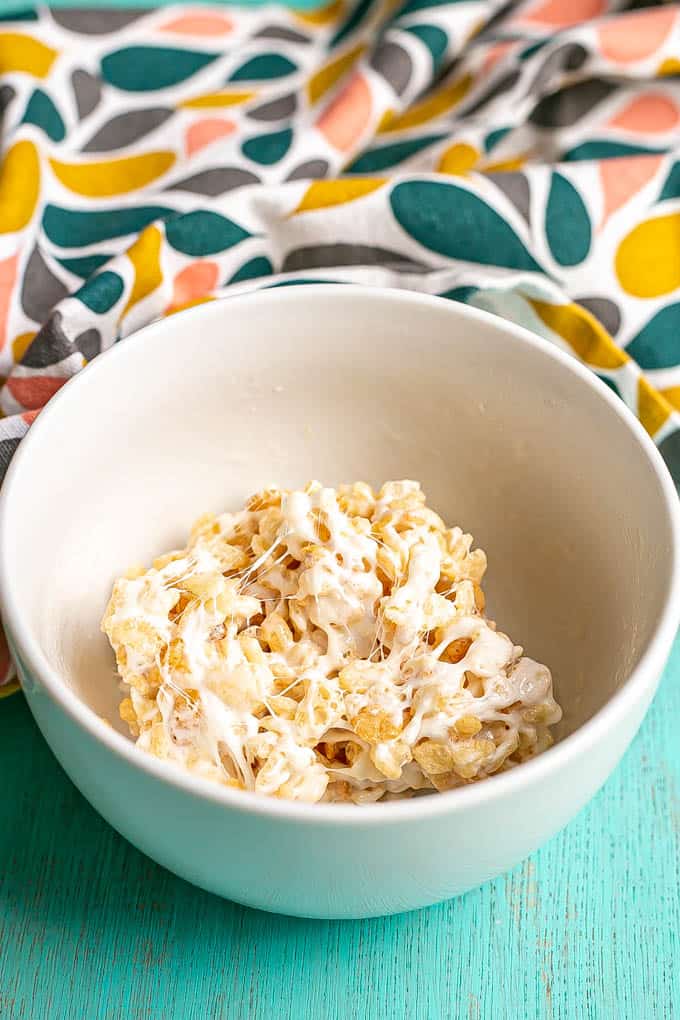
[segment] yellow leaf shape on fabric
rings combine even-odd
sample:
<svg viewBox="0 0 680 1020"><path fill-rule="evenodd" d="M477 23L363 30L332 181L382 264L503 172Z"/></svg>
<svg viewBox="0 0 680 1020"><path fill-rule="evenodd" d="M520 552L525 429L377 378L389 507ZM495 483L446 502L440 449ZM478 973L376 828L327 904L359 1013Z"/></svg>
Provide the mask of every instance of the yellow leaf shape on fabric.
<svg viewBox="0 0 680 1020"><path fill-rule="evenodd" d="M29 223L37 203L40 187L40 163L37 149L32 142L26 140L18 142L9 149L0 168L0 233L14 232L22 229Z"/></svg>
<svg viewBox="0 0 680 1020"><path fill-rule="evenodd" d="M175 162L175 153L168 151L157 151L119 159L82 163L67 163L54 159L50 159L50 164L55 175L64 186L74 193L88 197L109 197L133 191L146 186L167 172Z"/></svg>
<svg viewBox="0 0 680 1020"><path fill-rule="evenodd" d="M26 332L16 336L12 342L12 349L13 359L15 363L18 363L23 357L36 334L35 332Z"/></svg>
<svg viewBox="0 0 680 1020"><path fill-rule="evenodd" d="M162 242L162 235L157 226L149 226L142 231L137 240L128 250L126 254L133 266L135 274L133 287L126 305L122 313L121 318L125 316L133 306L153 292L162 282L162 275L160 263L160 254Z"/></svg>
<svg viewBox="0 0 680 1020"><path fill-rule="evenodd" d="M644 221L636 226L620 243L615 259L616 274L623 290L634 297L651 298L667 294L680 287L680 213L676 212Z"/></svg>
<svg viewBox="0 0 680 1020"><path fill-rule="evenodd" d="M366 48L365 44L359 44L347 52L329 62L313 75L307 83L307 91L310 104L316 103L320 97L330 90L345 73L350 69Z"/></svg>
<svg viewBox="0 0 680 1020"><path fill-rule="evenodd" d="M294 16L300 21L308 25L319 27L327 25L339 19L344 10L344 5L343 0L334 0L324 7L315 10L305 11L293 11Z"/></svg>
<svg viewBox="0 0 680 1020"><path fill-rule="evenodd" d="M30 36L18 33L2 32L0 36L0 74L4 75L13 72L23 72L38 78L46 78L59 52Z"/></svg>
<svg viewBox="0 0 680 1020"><path fill-rule="evenodd" d="M582 360L593 367L605 369L615 369L625 364L630 359L618 347L603 327L587 310L576 304L555 305L530 298L527 299L541 320L555 333L562 337Z"/></svg>
<svg viewBox="0 0 680 1020"><path fill-rule="evenodd" d="M382 129L381 133L389 133L419 126L428 122L449 111L463 99L469 90L473 80L470 75L465 75L459 79L429 98L417 103L409 110L403 114L394 118Z"/></svg>
<svg viewBox="0 0 680 1020"><path fill-rule="evenodd" d="M680 74L680 59L670 57L663 60L659 66L656 73L658 77L673 76Z"/></svg>
<svg viewBox="0 0 680 1020"><path fill-rule="evenodd" d="M680 385L672 387L666 388L660 391L662 396L674 407L680 411Z"/></svg>
<svg viewBox="0 0 680 1020"><path fill-rule="evenodd" d="M527 155L519 155L519 156L505 160L487 163L481 168L484 173L492 173L507 172L519 170L524 166L527 160Z"/></svg>
<svg viewBox="0 0 680 1020"><path fill-rule="evenodd" d="M205 93L183 101L178 104L180 108L194 109L213 108L219 108L242 104L255 97L257 93L253 91L245 92L223 91L225 92L217 92Z"/></svg>
<svg viewBox="0 0 680 1020"><path fill-rule="evenodd" d="M292 215L311 210L329 207L350 202L358 198L377 190L387 182L385 178L374 178L358 179L349 178L347 179L317 181L309 186L302 200Z"/></svg>
<svg viewBox="0 0 680 1020"><path fill-rule="evenodd" d="M455 175L464 175L475 167L479 159L480 153L475 147L466 143L454 143L443 152L437 168L439 172Z"/></svg>
<svg viewBox="0 0 680 1020"><path fill-rule="evenodd" d="M672 409L668 402L648 381L644 376L640 376L638 380L637 396L638 400L638 417L649 435L653 437L665 423L671 413Z"/></svg>
<svg viewBox="0 0 680 1020"><path fill-rule="evenodd" d="M382 115L376 129L376 133L382 133L386 131L397 115L396 111L388 107Z"/></svg>
<svg viewBox="0 0 680 1020"><path fill-rule="evenodd" d="M10 681L9 683L3 684L0 688L0 699L6 698L15 693L20 689L20 684L16 681Z"/></svg>

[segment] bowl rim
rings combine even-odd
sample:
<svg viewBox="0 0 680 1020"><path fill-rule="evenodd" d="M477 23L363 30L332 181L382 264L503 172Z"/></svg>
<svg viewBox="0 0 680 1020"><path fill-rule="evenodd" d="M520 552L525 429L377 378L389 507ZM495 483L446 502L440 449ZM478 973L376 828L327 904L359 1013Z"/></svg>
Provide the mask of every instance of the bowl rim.
<svg viewBox="0 0 680 1020"><path fill-rule="evenodd" d="M480 782L434 795L367 805L298 802L223 787L143 751L101 718L67 686L46 658L28 620L22 616L9 574L10 535L14 481L30 464L31 449L40 441L62 401L75 399L79 388L104 371L113 358L127 357L128 345L145 333L163 333L168 319L155 320L114 344L68 381L42 410L15 452L0 492L0 607L9 635L28 671L36 675L52 701L85 733L127 764L173 788L237 812L283 818L302 824L335 826L401 823L441 815L503 798L543 780L589 750L624 718L632 706L654 689L680 622L680 502L673 480L653 440L625 404L589 368L572 355L524 327L481 309L420 292L352 284L319 284L312 287L300 284L279 288L267 288L190 307L180 312L189 327L191 321L213 316L222 301L238 301L241 305L298 301L371 300L395 306L409 304L441 312L445 307L453 319L491 326L556 361L601 396L643 452L654 474L669 522L672 543L670 567L662 610L642 655L622 685L590 719L539 756L518 767Z"/></svg>

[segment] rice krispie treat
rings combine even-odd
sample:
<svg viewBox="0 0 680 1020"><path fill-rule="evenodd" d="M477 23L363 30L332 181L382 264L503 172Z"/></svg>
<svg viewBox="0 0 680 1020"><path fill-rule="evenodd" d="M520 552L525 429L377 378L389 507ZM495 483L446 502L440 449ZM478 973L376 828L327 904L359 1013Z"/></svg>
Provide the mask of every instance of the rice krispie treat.
<svg viewBox="0 0 680 1020"><path fill-rule="evenodd" d="M119 711L140 748L197 774L233 787L289 799L360 803L458 787L512 767L543 751L551 742L549 727L561 719L548 668L531 660L484 615L485 600L481 585L487 558L458 527L450 528L428 506L417 481L387 482L376 495L364 482L329 489L314 481L298 492L270 488L253 496L241 512L204 516L195 524L186 548L157 558L150 569L135 568L115 583L102 625L112 645L126 694Z"/></svg>

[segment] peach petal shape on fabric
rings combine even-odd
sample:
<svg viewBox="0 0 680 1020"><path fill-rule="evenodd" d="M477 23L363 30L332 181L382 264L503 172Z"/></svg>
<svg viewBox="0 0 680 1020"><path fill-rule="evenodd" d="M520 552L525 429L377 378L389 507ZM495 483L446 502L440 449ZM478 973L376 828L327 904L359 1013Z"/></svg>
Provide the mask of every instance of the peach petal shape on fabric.
<svg viewBox="0 0 680 1020"><path fill-rule="evenodd" d="M482 74L488 74L497 63L510 51L516 48L518 44L514 41L504 41L492 44L485 56L480 72Z"/></svg>
<svg viewBox="0 0 680 1020"><path fill-rule="evenodd" d="M334 148L342 152L350 151L367 127L370 120L372 106L370 89L363 75L357 71L341 92L322 113L316 124L319 131Z"/></svg>
<svg viewBox="0 0 680 1020"><path fill-rule="evenodd" d="M606 10L605 0L545 0L536 4L533 8L521 13L509 23L514 24L536 24L548 26L559 29L569 27L602 15Z"/></svg>
<svg viewBox="0 0 680 1020"><path fill-rule="evenodd" d="M638 192L655 176L664 160L663 155L641 155L615 158L601 161L598 167L603 195L603 214L600 228L605 224L611 215L625 204L632 196Z"/></svg>
<svg viewBox="0 0 680 1020"><path fill-rule="evenodd" d="M169 306L163 314L166 316L170 316L179 312L203 303L207 303L216 300L213 295L207 295L205 296L198 297L176 307L174 306Z"/></svg>
<svg viewBox="0 0 680 1020"><path fill-rule="evenodd" d="M18 257L17 253L5 259L0 260L0 351L5 346L7 339L7 323L12 293L15 285Z"/></svg>
<svg viewBox="0 0 680 1020"><path fill-rule="evenodd" d="M40 412L40 409L34 409L36 410L27 411L21 415L22 420L29 426L34 422Z"/></svg>
<svg viewBox="0 0 680 1020"><path fill-rule="evenodd" d="M173 310L188 303L204 296L217 287L219 276L219 267L217 263L210 261L197 261L184 268L174 277L173 295L168 311Z"/></svg>
<svg viewBox="0 0 680 1020"><path fill-rule="evenodd" d="M597 30L600 48L604 57L613 62L625 64L639 61L649 57L659 48L673 28L677 15L675 9L657 8L617 16L599 26Z"/></svg>
<svg viewBox="0 0 680 1020"><path fill-rule="evenodd" d="M609 122L610 126L616 127L629 131L643 134L665 133L676 127L680 121L680 111L674 102L666 95L659 93L649 93L635 98Z"/></svg>
<svg viewBox="0 0 680 1020"><path fill-rule="evenodd" d="M219 138L224 137L234 132L236 126L233 121L223 118L207 118L196 122L187 129L185 140L187 154L190 156Z"/></svg>
<svg viewBox="0 0 680 1020"><path fill-rule="evenodd" d="M159 31L196 36L218 36L226 34L233 30L234 24L230 18L224 15L199 11L185 13L157 27Z"/></svg>
<svg viewBox="0 0 680 1020"><path fill-rule="evenodd" d="M16 401L28 409L41 409L47 402L68 380L63 377L31 376L27 377L13 376L7 380L7 388Z"/></svg>

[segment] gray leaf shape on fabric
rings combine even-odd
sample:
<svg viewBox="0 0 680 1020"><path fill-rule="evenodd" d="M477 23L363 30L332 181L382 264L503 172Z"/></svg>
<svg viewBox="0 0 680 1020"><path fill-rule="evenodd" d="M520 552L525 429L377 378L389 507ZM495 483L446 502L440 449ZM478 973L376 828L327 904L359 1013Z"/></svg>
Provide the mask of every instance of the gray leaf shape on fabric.
<svg viewBox="0 0 680 1020"><path fill-rule="evenodd" d="M529 224L530 222L530 188L526 175L519 171L510 171L499 173L490 173L486 175L500 191L502 191Z"/></svg>
<svg viewBox="0 0 680 1020"><path fill-rule="evenodd" d="M297 249L287 254L281 268L282 272L357 265L379 265L399 272L426 272L432 268L425 264L412 260L402 253L375 246L346 243L337 243L322 245L313 245Z"/></svg>
<svg viewBox="0 0 680 1020"><path fill-rule="evenodd" d="M21 306L28 317L38 322L43 322L54 306L68 294L68 287L51 271L38 248L35 247L25 268L21 292Z"/></svg>
<svg viewBox="0 0 680 1020"><path fill-rule="evenodd" d="M296 94L292 93L285 96L279 97L263 104L248 112L248 117L258 121L275 121L287 118L291 116L295 113L297 106Z"/></svg>
<svg viewBox="0 0 680 1020"><path fill-rule="evenodd" d="M173 109L165 107L154 107L135 110L128 110L112 118L104 124L82 148L81 152L105 152L124 147L147 135L164 123L176 113Z"/></svg>
<svg viewBox="0 0 680 1020"><path fill-rule="evenodd" d="M676 429L659 444L659 451L664 459L675 481L680 478L680 429Z"/></svg>
<svg viewBox="0 0 680 1020"><path fill-rule="evenodd" d="M260 183L260 179L252 172L233 167L218 167L202 171L166 186L163 190L167 192L176 190L214 197L218 196L239 187L250 184Z"/></svg>
<svg viewBox="0 0 680 1020"><path fill-rule="evenodd" d="M264 27L255 33L253 39L271 39L295 43L308 44L312 41L310 37L304 34L282 26L272 25Z"/></svg>
<svg viewBox="0 0 680 1020"><path fill-rule="evenodd" d="M77 336L74 341L75 345L89 362L101 352L101 346L102 338L100 332L95 328L90 328Z"/></svg>
<svg viewBox="0 0 680 1020"><path fill-rule="evenodd" d="M504 75L475 101L472 105L468 106L461 110L462 116L468 116L476 113L493 100L504 93L510 91L515 85L521 77L521 71L516 69Z"/></svg>
<svg viewBox="0 0 680 1020"><path fill-rule="evenodd" d="M62 313L56 310L37 334L29 346L22 359L21 364L27 367L35 369L42 369L58 363L71 355L74 350L74 345L67 337L62 327Z"/></svg>
<svg viewBox="0 0 680 1020"><path fill-rule="evenodd" d="M588 52L582 45L575 43L566 43L558 47L545 57L530 87L530 92L541 93L551 86L555 78L567 71L571 72L580 68L587 60Z"/></svg>
<svg viewBox="0 0 680 1020"><path fill-rule="evenodd" d="M0 443L0 475L4 474L7 469L12 458L21 440L21 437L3 439Z"/></svg>
<svg viewBox="0 0 680 1020"><path fill-rule="evenodd" d="M102 84L100 79L84 69L75 69L71 76L71 80L79 119L83 119L91 113L98 105L101 99L102 89Z"/></svg>
<svg viewBox="0 0 680 1020"><path fill-rule="evenodd" d="M529 121L537 126L547 128L561 128L571 126L597 105L603 101L620 87L614 83L600 79L589 79L576 83L544 97L536 106L529 117Z"/></svg>
<svg viewBox="0 0 680 1020"><path fill-rule="evenodd" d="M16 90L9 84L5 83L0 86L0 115L4 114L7 108L16 95Z"/></svg>
<svg viewBox="0 0 680 1020"><path fill-rule="evenodd" d="M412 61L410 56L403 47L391 41L384 41L379 44L370 61L370 66L384 77L394 90L397 95L402 95L409 83L412 72Z"/></svg>
<svg viewBox="0 0 680 1020"><path fill-rule="evenodd" d="M591 297L579 297L574 300L593 314L596 318L612 336L616 336L621 324L621 312L617 305L609 299L597 296Z"/></svg>
<svg viewBox="0 0 680 1020"><path fill-rule="evenodd" d="M329 164L326 160L320 159L312 159L301 164L288 174L286 180L290 181L302 179L319 179L325 177L329 169Z"/></svg>
<svg viewBox="0 0 680 1020"><path fill-rule="evenodd" d="M51 17L60 27L78 34L95 35L104 35L116 32L144 16L150 13L148 8L133 8L117 10L112 8L98 7L82 8L50 9Z"/></svg>

